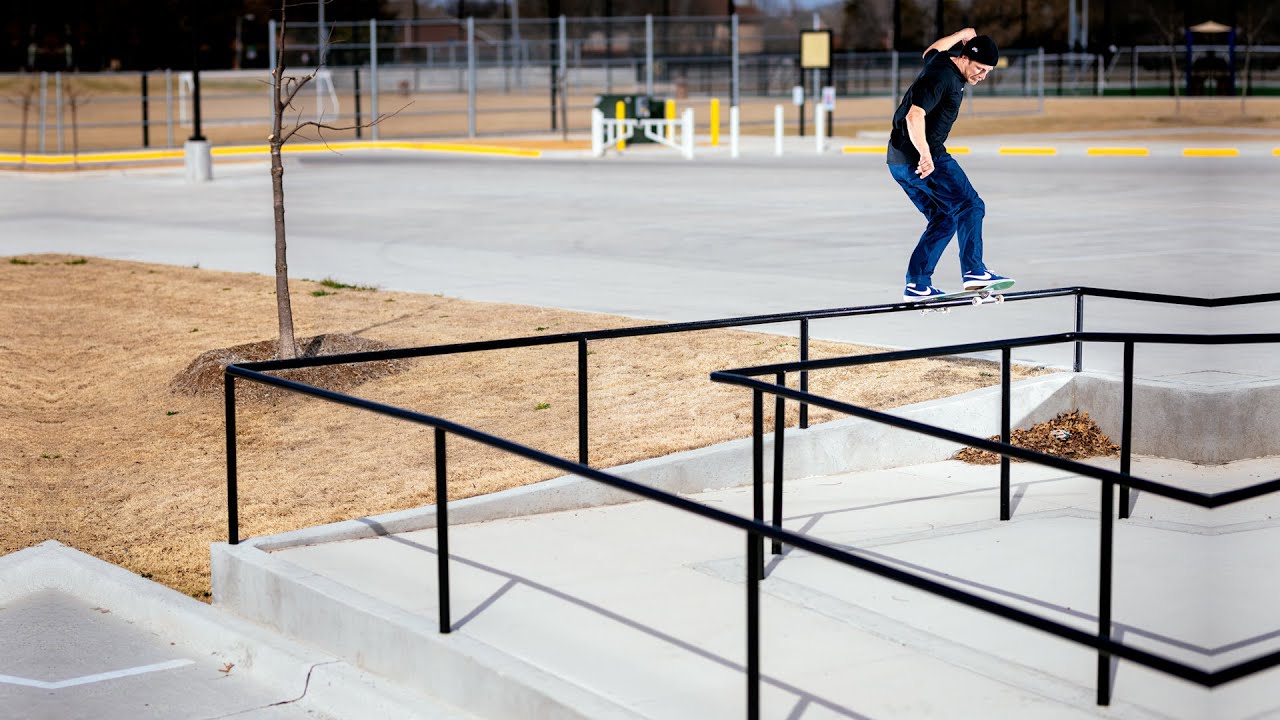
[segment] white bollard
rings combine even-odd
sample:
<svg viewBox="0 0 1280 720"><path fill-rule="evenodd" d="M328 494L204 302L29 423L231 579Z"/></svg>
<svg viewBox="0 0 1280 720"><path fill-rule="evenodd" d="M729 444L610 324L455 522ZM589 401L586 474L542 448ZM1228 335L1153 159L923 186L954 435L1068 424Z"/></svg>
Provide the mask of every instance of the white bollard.
<svg viewBox="0 0 1280 720"><path fill-rule="evenodd" d="M731 158L739 158L739 136L740 114L738 106L732 106L730 109L730 152Z"/></svg>
<svg viewBox="0 0 1280 720"><path fill-rule="evenodd" d="M199 183L212 180L212 170L211 149L210 142L203 140L199 141L189 140L184 145L184 163L187 181Z"/></svg>
<svg viewBox="0 0 1280 720"><path fill-rule="evenodd" d="M604 152L604 115L602 111L598 109L593 109L591 113L591 148L592 156L598 158L603 156Z"/></svg>
<svg viewBox="0 0 1280 720"><path fill-rule="evenodd" d="M694 113L692 108L686 108L682 115L682 153L685 159L692 160L694 157L694 144L695 136Z"/></svg>
<svg viewBox="0 0 1280 720"><path fill-rule="evenodd" d="M825 150L826 139L825 122L825 113L820 103L816 101L813 103L814 111L814 119L816 146L816 150L818 154L822 154Z"/></svg>
<svg viewBox="0 0 1280 720"><path fill-rule="evenodd" d="M783 131L784 125L783 114L784 110L782 105L775 105L774 119L775 129L775 155L780 157L783 153Z"/></svg>

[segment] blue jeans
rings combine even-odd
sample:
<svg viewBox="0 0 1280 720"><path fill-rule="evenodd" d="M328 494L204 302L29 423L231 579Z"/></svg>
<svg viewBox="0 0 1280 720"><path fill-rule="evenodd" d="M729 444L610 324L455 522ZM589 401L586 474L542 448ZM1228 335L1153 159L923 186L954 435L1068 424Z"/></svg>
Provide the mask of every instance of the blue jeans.
<svg viewBox="0 0 1280 720"><path fill-rule="evenodd" d="M983 263L982 224L985 214L985 204L974 189L963 171L953 158L947 156L935 160L935 171L922 181L915 173L915 167L907 165L889 165L890 173L929 222L910 257L905 282L926 285L932 284L932 275L942 253L954 235L958 235L961 267L962 273L982 273L987 269Z"/></svg>

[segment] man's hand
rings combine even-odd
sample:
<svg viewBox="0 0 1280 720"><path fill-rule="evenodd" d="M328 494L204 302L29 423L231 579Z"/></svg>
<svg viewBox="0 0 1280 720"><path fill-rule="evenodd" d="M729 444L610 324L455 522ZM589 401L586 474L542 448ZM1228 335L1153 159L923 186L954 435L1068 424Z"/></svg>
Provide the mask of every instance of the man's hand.
<svg viewBox="0 0 1280 720"><path fill-rule="evenodd" d="M970 27L963 29L957 33L960 42L968 42L978 35L975 29Z"/></svg>
<svg viewBox="0 0 1280 720"><path fill-rule="evenodd" d="M916 170L916 174L922 179L927 178L935 169L934 161L930 155L926 154L922 155Z"/></svg>

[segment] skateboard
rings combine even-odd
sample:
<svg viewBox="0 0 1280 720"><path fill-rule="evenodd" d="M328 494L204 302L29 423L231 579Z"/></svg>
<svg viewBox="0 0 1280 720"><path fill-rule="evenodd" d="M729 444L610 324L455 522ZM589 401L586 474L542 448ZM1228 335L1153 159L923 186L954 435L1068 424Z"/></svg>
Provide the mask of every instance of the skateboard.
<svg viewBox="0 0 1280 720"><path fill-rule="evenodd" d="M997 304L1004 302L1003 291L1008 290L1016 283L1012 280L1004 280L980 290L963 290L933 297L921 303L929 305L921 308L921 314L938 313L949 313L952 307L937 307L932 305L936 302L970 298L972 305Z"/></svg>

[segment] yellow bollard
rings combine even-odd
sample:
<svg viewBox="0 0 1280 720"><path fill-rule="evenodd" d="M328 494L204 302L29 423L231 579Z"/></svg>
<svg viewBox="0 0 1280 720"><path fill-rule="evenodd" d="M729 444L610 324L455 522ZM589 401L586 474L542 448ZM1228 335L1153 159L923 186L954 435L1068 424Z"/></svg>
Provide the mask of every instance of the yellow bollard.
<svg viewBox="0 0 1280 720"><path fill-rule="evenodd" d="M664 109L664 118L667 122L666 129L666 137L668 141L674 141L674 124L676 116L676 102L672 99L666 99Z"/></svg>
<svg viewBox="0 0 1280 720"><path fill-rule="evenodd" d="M717 148L719 144L720 124L720 102L717 97L710 100L710 145Z"/></svg>
<svg viewBox="0 0 1280 720"><path fill-rule="evenodd" d="M620 121L626 119L625 103L619 99L615 106L615 118ZM618 127L618 141L616 145L619 151L625 150L626 146L625 138L623 140L623 125L620 123Z"/></svg>

